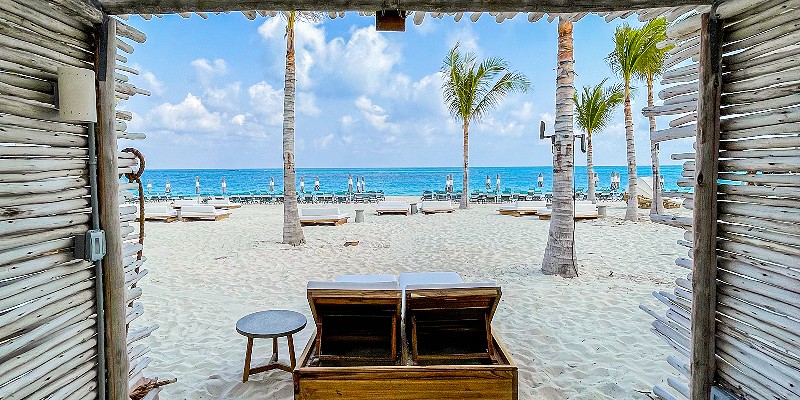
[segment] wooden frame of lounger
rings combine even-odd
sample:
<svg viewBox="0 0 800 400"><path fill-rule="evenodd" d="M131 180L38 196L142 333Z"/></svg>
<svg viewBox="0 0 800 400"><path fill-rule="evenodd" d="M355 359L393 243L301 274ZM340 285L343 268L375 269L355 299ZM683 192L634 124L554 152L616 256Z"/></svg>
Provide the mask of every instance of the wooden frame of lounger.
<svg viewBox="0 0 800 400"><path fill-rule="evenodd" d="M441 209L427 210L423 209L422 208L421 213L426 214L446 213L452 213L456 210L452 209Z"/></svg>
<svg viewBox="0 0 800 400"><path fill-rule="evenodd" d="M501 288L496 286L474 287L455 287L417 288L406 288L405 301L405 315L406 341L410 342L409 346L413 362L436 361L462 359L480 359L496 361L494 343L491 322L500 299L502 293ZM434 354L420 354L417 316L418 312L435 315L450 316L466 309L483 315L483 319L478 323L483 326L475 325L471 327L465 322L460 329L464 331L477 328L483 328L486 334L485 351L477 352ZM444 320L449 318L440 318Z"/></svg>
<svg viewBox="0 0 800 400"><path fill-rule="evenodd" d="M155 221L164 222L168 223L176 221L178 219L177 216L154 216L150 215L152 216L145 216L145 221ZM137 218L138 222L139 218Z"/></svg>
<svg viewBox="0 0 800 400"><path fill-rule="evenodd" d="M500 209L498 210L501 215L508 215L512 216L519 217L526 215L537 215L537 211L534 209L525 210L505 209Z"/></svg>
<svg viewBox="0 0 800 400"><path fill-rule="evenodd" d="M205 216L185 216L181 215L181 220L203 220L212 221L210 220L217 221L224 220L230 216L230 213L224 213L220 214L216 214L213 218L212 220L211 215Z"/></svg>
<svg viewBox="0 0 800 400"><path fill-rule="evenodd" d="M405 216L411 215L411 213L409 209L404 210L396 209L398 210L376 210L376 214L380 216L381 215L388 214L403 215L407 215Z"/></svg>
<svg viewBox="0 0 800 400"><path fill-rule="evenodd" d="M332 224L335 226L337 226L347 223L348 216L343 218L318 219L312 220L301 220L301 226L319 225Z"/></svg>
<svg viewBox="0 0 800 400"><path fill-rule="evenodd" d="M350 289L308 288L307 293L308 301L314 318L316 330L311 340L315 343L313 356L315 362L322 361L374 361L394 363L397 361L399 352L402 299L402 293L399 289L395 290ZM322 306L333 306L342 305L383 306L394 307L394 312L391 318L390 338L391 346L388 358L364 356L352 356L328 355L323 353L322 339L326 332L318 307Z"/></svg>
<svg viewBox="0 0 800 400"><path fill-rule="evenodd" d="M597 219L601 217L598 213L593 215L577 215L573 218L576 220L595 219ZM540 220L550 220L552 214L540 214L539 217Z"/></svg>

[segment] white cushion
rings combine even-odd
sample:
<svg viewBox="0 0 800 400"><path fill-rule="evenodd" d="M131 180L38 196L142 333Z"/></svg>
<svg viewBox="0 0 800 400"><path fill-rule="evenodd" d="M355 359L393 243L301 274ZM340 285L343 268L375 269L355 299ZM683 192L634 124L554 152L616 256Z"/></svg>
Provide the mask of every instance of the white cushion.
<svg viewBox="0 0 800 400"><path fill-rule="evenodd" d="M173 203L176 206L180 206L178 207L187 206L198 205L199 203L194 199L186 199L182 200L178 199L179 200L174 200Z"/></svg>
<svg viewBox="0 0 800 400"><path fill-rule="evenodd" d="M434 201L424 200L421 207L423 211L424 210L434 211L439 210L454 210L453 202L448 200L444 201Z"/></svg>
<svg viewBox="0 0 800 400"><path fill-rule="evenodd" d="M410 204L406 202L400 201L379 201L376 207L376 211L408 211L410 208Z"/></svg>
<svg viewBox="0 0 800 400"><path fill-rule="evenodd" d="M321 207L319 208L303 208L299 209L299 215L302 217L310 217L327 216L334 217L340 215L341 213L338 207Z"/></svg>
<svg viewBox="0 0 800 400"><path fill-rule="evenodd" d="M230 214L230 212L225 210L220 210L216 209L213 205L192 205L188 206L183 206L181 209L181 217L215 217L221 215Z"/></svg>
<svg viewBox="0 0 800 400"><path fill-rule="evenodd" d="M207 204L212 205L229 205L233 204L228 200L230 199L209 199L207 202Z"/></svg>
<svg viewBox="0 0 800 400"><path fill-rule="evenodd" d="M463 283L462 278L456 272L448 271L443 272L407 272L399 274L399 283L402 288L405 288L410 285L444 284L456 284Z"/></svg>
<svg viewBox="0 0 800 400"><path fill-rule="evenodd" d="M541 208L546 208L548 202L544 201L518 201L514 204L517 210L535 210Z"/></svg>
<svg viewBox="0 0 800 400"><path fill-rule="evenodd" d="M154 205L150 204L145 206L145 216L158 217L165 217L176 216L176 212L171 206L167 205Z"/></svg>

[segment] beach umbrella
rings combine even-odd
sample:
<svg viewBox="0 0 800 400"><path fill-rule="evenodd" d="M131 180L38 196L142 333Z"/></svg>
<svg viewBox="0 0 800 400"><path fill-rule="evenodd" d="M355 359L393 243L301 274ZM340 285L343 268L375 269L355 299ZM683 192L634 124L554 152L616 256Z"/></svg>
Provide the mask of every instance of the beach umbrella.
<svg viewBox="0 0 800 400"><path fill-rule="evenodd" d="M165 194L169 195L171 192L171 186L169 180L166 181L165 190Z"/></svg>
<svg viewBox="0 0 800 400"><path fill-rule="evenodd" d="M152 191L152 184L151 180L148 180L147 185L148 195L150 195Z"/></svg>
<svg viewBox="0 0 800 400"><path fill-rule="evenodd" d="M352 193L353 191L353 183L352 174L349 174L348 179L348 193Z"/></svg>
<svg viewBox="0 0 800 400"><path fill-rule="evenodd" d="M200 187L199 176L196 176L195 180L195 184L196 194L198 197L198 201L199 203Z"/></svg>
<svg viewBox="0 0 800 400"><path fill-rule="evenodd" d="M447 176L446 174L445 192L445 193L449 193L450 191L450 178L449 173Z"/></svg>
<svg viewBox="0 0 800 400"><path fill-rule="evenodd" d="M500 192L500 187L501 181L500 176L501 175L497 174L496 179L496 191L499 192Z"/></svg>
<svg viewBox="0 0 800 400"><path fill-rule="evenodd" d="M593 183L594 187L597 187L599 182L599 178L597 173L594 173L593 176Z"/></svg>
<svg viewBox="0 0 800 400"><path fill-rule="evenodd" d="M362 175L361 180L361 192L366 192L365 187L365 179Z"/></svg>
<svg viewBox="0 0 800 400"><path fill-rule="evenodd" d="M270 178L269 187L270 192L274 192L274 188L275 184L274 185L274 180L271 176Z"/></svg>
<svg viewBox="0 0 800 400"><path fill-rule="evenodd" d="M300 189L301 193L304 193L305 187L304 179L302 176L300 179Z"/></svg>
<svg viewBox="0 0 800 400"><path fill-rule="evenodd" d="M659 190L663 191L664 187L664 177L665 176L661 175L659 177Z"/></svg>
<svg viewBox="0 0 800 400"><path fill-rule="evenodd" d="M486 180L486 185L485 183L486 189L487 191L491 190L491 180L489 175L487 175Z"/></svg>
<svg viewBox="0 0 800 400"><path fill-rule="evenodd" d="M315 178L314 190L316 191L320 191L320 182L318 177Z"/></svg>
<svg viewBox="0 0 800 400"><path fill-rule="evenodd" d="M225 196L227 191L227 186L225 178L223 177L221 180L221 187L223 196Z"/></svg>
<svg viewBox="0 0 800 400"><path fill-rule="evenodd" d="M539 188L542 188L544 183L544 177L542 173L541 172L538 174L537 183Z"/></svg>

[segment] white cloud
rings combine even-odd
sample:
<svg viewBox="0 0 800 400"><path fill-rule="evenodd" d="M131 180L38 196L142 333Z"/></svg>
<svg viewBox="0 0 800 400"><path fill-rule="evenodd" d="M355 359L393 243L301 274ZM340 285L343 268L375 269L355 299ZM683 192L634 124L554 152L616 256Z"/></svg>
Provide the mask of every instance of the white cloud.
<svg viewBox="0 0 800 400"><path fill-rule="evenodd" d="M154 108L150 113L149 120L153 123L164 129L168 129L174 131L184 131L188 132L203 131L207 132L220 130L222 128L221 117L218 113L212 113L204 106L200 98L189 93L181 103L176 104L164 103Z"/></svg>
<svg viewBox="0 0 800 400"><path fill-rule="evenodd" d="M451 31L447 36L448 48L452 48L456 43L459 43L459 48L462 53L469 52L475 53L480 58L481 54L481 50L478 44L478 37L471 27L471 24L467 24L460 29Z"/></svg>
<svg viewBox="0 0 800 400"><path fill-rule="evenodd" d="M314 143L315 147L322 149L324 149L328 147L330 143L334 140L336 136L332 133L325 135L316 139L315 139Z"/></svg>
<svg viewBox="0 0 800 400"><path fill-rule="evenodd" d="M380 131L397 128L395 125L388 122L388 114L385 109L374 103L368 98L364 96L360 96L354 103L356 108L360 110L363 116L372 126Z"/></svg>
<svg viewBox="0 0 800 400"><path fill-rule="evenodd" d="M143 79L148 83L145 89L150 90L153 95L159 96L163 95L164 91L164 87L163 82L159 81L153 73L149 71L144 71L141 75Z"/></svg>
<svg viewBox="0 0 800 400"><path fill-rule="evenodd" d="M511 112L511 115L521 120L526 121L531 121L535 116L534 105L530 102L525 102L520 109Z"/></svg>
<svg viewBox="0 0 800 400"><path fill-rule="evenodd" d="M296 106L295 108L296 112L303 114L307 116L314 117L321 115L321 110L317 107L316 102L316 98L314 94L310 92L298 92L296 96ZM283 96L283 92L281 90L281 96Z"/></svg>
<svg viewBox="0 0 800 400"><path fill-rule="evenodd" d="M345 115L340 118L340 122L342 126L346 128L351 126L353 124L354 120L352 116L350 115Z"/></svg>
<svg viewBox="0 0 800 400"><path fill-rule="evenodd" d="M262 81L253 85L248 88L248 93L250 100L250 104L254 112L263 116L267 117L266 123L273 125L280 125L283 117L283 99L282 90L275 89L264 81Z"/></svg>
<svg viewBox="0 0 800 400"><path fill-rule="evenodd" d="M224 59L216 59L212 61L205 59L195 59L189 64L196 69L195 70L196 77L199 83L205 86L209 85L213 78L217 76L224 76L227 72L227 65Z"/></svg>
<svg viewBox="0 0 800 400"><path fill-rule="evenodd" d="M203 99L206 105L212 108L216 108L228 110L232 110L236 108L237 104L237 99L241 91L241 82L235 82L222 87L207 87L203 93Z"/></svg>
<svg viewBox="0 0 800 400"><path fill-rule="evenodd" d="M243 114L238 114L240 115L236 115L230 119L231 123L239 126L243 126L246 120L246 116Z"/></svg>

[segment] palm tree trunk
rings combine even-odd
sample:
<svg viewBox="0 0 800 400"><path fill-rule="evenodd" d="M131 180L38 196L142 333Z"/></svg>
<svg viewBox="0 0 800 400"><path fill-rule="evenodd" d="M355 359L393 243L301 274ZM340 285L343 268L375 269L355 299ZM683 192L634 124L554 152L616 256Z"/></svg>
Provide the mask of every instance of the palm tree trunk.
<svg viewBox="0 0 800 400"><path fill-rule="evenodd" d="M553 165L554 182L552 212L547 245L542 263L542 273L550 275L557 274L566 278L577 277L574 247L573 141L574 73L572 22L559 17L558 55L556 105L554 160Z"/></svg>
<svg viewBox="0 0 800 400"><path fill-rule="evenodd" d="M587 131L586 135L587 145L586 151L587 163L588 185L588 200L592 202L592 203L596 203L596 198L594 180L593 152L592 143L592 136L591 131Z"/></svg>
<svg viewBox="0 0 800 400"><path fill-rule="evenodd" d="M651 210L651 214L662 214L664 210L663 207L663 202L661 194L659 159L659 143L657 142L651 141L651 161L652 165L653 189ZM653 84L654 76L650 74L647 78L648 100L648 107L653 107L654 105ZM649 117L649 128L651 135L656 129L656 125L655 116L651 115Z"/></svg>
<svg viewBox="0 0 800 400"><path fill-rule="evenodd" d="M460 209L467 209L469 205L469 159L468 147L469 129L469 123L466 119L463 124L463 162L464 160L463 169L463 183L462 194L460 202Z"/></svg>
<svg viewBox="0 0 800 400"><path fill-rule="evenodd" d="M626 147L627 157L628 179L628 200L625 220L638 221L638 210L637 212L638 203L636 185L637 177L635 153L634 133L632 119L630 92L630 80L626 79L624 85L624 109L626 133Z"/></svg>
<svg viewBox="0 0 800 400"><path fill-rule="evenodd" d="M295 115L295 64L294 41L294 27L295 13L291 11L287 24L287 44L284 101L283 140L284 191L284 210L283 243L295 246L305 243L299 217L295 185L294 137Z"/></svg>

